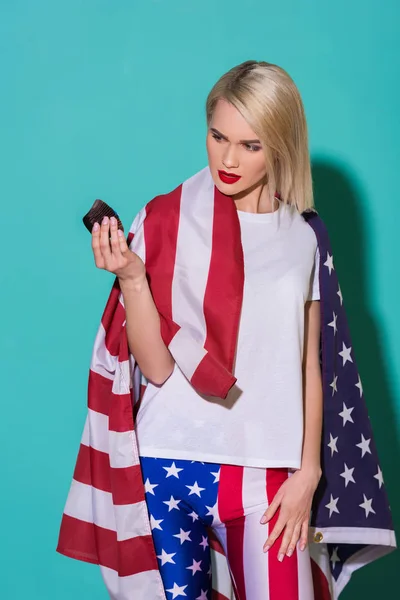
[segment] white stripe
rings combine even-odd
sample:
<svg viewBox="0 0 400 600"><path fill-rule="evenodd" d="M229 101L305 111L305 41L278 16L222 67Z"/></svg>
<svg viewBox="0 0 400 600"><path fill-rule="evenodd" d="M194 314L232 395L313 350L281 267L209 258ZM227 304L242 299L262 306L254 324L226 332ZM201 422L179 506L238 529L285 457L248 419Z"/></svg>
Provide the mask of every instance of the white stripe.
<svg viewBox="0 0 400 600"><path fill-rule="evenodd" d="M190 380L197 368L203 358L207 353L202 344L197 345L193 343L193 339L191 336L191 332L186 329L181 329L175 334L168 347L173 357L179 358L179 367L186 377ZM185 352L181 352L183 348Z"/></svg>
<svg viewBox="0 0 400 600"><path fill-rule="evenodd" d="M248 467L244 467L243 470L242 498L244 513L246 515L255 510L258 506L267 504L266 479L266 472L265 468Z"/></svg>
<svg viewBox="0 0 400 600"><path fill-rule="evenodd" d="M115 514L117 526L117 540L121 541L137 537L138 536L151 535L151 530L148 518L147 507L145 501L141 501L133 504L119 505L114 505Z"/></svg>
<svg viewBox="0 0 400 600"><path fill-rule="evenodd" d="M113 468L119 468L130 467L138 464L138 452L136 446L135 431L119 432L109 431L109 454L110 466Z"/></svg>
<svg viewBox="0 0 400 600"><path fill-rule="evenodd" d="M213 589L230 599L234 600L235 598L233 591L228 564L225 556L219 552L212 549L211 550L212 580L212 585ZM214 531L218 537L226 552L226 535L225 526L221 525L214 529Z"/></svg>
<svg viewBox="0 0 400 600"><path fill-rule="evenodd" d="M186 376L190 378L205 353L203 348L207 333L203 306L203 302L207 284L212 248L212 229L214 206L214 185L207 167L185 182L182 186L177 244L172 287L172 319L183 328L184 332L178 332L169 348L172 354L179 353L179 365ZM191 356L186 357L187 350L193 344L193 340L198 343L198 348L192 351ZM185 344L187 337L191 338L191 344ZM182 350L185 349L185 356L181 356Z"/></svg>
<svg viewBox="0 0 400 600"><path fill-rule="evenodd" d="M135 435L134 431L120 432L108 431L109 420L107 416L88 408L88 413L81 441L82 444L89 446L101 452L109 454L110 467L115 468L121 468L130 467L138 464L138 457L135 451L136 445Z"/></svg>
<svg viewBox="0 0 400 600"><path fill-rule="evenodd" d="M111 355L107 349L105 343L105 330L103 324L101 323L98 329L93 348L91 360L90 369L108 379L113 379L118 362L117 357Z"/></svg>
<svg viewBox="0 0 400 600"><path fill-rule="evenodd" d="M244 529L243 558L245 581L246 597L252 600L269 600L270 596L269 591L269 570L268 560L269 554L263 552L263 547L268 537L268 525L260 525L260 519L267 507L266 503L262 509L247 515L245 519ZM252 575L256 572L256 576Z"/></svg>
<svg viewBox="0 0 400 600"><path fill-rule="evenodd" d="M159 570L147 571L124 577L119 577L117 572L104 566L100 566L101 572L111 600L137 600L140 598L148 598L152 600L167 600L163 590Z"/></svg>
<svg viewBox="0 0 400 600"><path fill-rule="evenodd" d="M298 596L298 600L314 600L314 589L312 575L310 555L308 545L303 552L299 549L300 543L298 542L296 551L298 567L298 587L299 591ZM292 556L289 560L292 560L296 557ZM283 559L288 561L288 558Z"/></svg>
<svg viewBox="0 0 400 600"><path fill-rule="evenodd" d="M309 527L309 540L312 541L315 533L319 532L323 534L323 543L342 543L345 538L347 543L354 544L369 544L396 547L396 539L394 531L385 529L360 527L333 527L321 528Z"/></svg>
<svg viewBox="0 0 400 600"><path fill-rule="evenodd" d="M90 485L84 484L73 479L64 511L67 515L86 522L93 523L101 527L114 531L116 531L116 527L111 493L98 490Z"/></svg>
<svg viewBox="0 0 400 600"><path fill-rule="evenodd" d="M75 518L86 522L93 523L100 527L117 532L117 540L121 541L133 538L139 536L149 535L151 532L147 517L147 508L144 500L135 504L117 505L113 505L112 498L112 494L77 481L73 479L64 512L68 515Z"/></svg>
<svg viewBox="0 0 400 600"><path fill-rule="evenodd" d="M131 378L130 364L129 359L125 361L118 362L113 383L112 388L112 392L117 395L124 394L129 394L132 385ZM126 335L126 328L124 328L123 335Z"/></svg>
<svg viewBox="0 0 400 600"><path fill-rule="evenodd" d="M109 421L108 416L88 408L87 421L85 428L86 429L85 440L89 443L85 444L95 449L108 454L109 447L108 436L108 423Z"/></svg>

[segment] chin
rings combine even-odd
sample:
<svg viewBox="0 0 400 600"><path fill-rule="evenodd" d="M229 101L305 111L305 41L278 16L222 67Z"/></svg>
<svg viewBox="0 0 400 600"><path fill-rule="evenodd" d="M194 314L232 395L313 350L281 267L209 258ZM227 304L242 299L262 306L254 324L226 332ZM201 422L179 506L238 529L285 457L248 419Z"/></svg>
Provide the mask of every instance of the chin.
<svg viewBox="0 0 400 600"><path fill-rule="evenodd" d="M228 196L232 196L242 192L245 188L243 185L241 180L236 183L232 184L226 184L220 180L220 179L217 173L215 177L213 173L211 173L216 188L223 194Z"/></svg>

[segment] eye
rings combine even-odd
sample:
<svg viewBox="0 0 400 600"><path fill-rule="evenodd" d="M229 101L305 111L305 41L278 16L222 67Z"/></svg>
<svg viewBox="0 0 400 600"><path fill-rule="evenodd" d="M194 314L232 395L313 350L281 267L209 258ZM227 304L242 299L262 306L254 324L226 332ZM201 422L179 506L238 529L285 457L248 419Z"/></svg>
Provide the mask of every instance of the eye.
<svg viewBox="0 0 400 600"><path fill-rule="evenodd" d="M221 141L223 139L220 136L213 132L211 134L213 138L217 141Z"/></svg>
<svg viewBox="0 0 400 600"><path fill-rule="evenodd" d="M257 151L261 150L261 146L256 145L252 144L244 144L245 147L248 151L253 152L257 152Z"/></svg>

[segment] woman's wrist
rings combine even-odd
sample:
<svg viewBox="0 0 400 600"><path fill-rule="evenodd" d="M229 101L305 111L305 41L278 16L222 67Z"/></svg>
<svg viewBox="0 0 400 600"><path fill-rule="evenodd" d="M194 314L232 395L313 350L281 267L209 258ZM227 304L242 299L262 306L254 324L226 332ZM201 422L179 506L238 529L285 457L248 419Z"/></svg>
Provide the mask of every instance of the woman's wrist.
<svg viewBox="0 0 400 600"><path fill-rule="evenodd" d="M123 294L128 293L138 293L142 292L144 288L148 285L147 280L145 272L144 274L134 278L118 278L120 288Z"/></svg>

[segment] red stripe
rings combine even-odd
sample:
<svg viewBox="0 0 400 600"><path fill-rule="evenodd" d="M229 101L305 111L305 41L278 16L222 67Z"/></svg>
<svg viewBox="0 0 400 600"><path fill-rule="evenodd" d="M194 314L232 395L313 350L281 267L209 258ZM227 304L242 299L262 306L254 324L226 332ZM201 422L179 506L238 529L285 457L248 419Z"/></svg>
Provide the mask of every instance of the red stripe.
<svg viewBox="0 0 400 600"><path fill-rule="evenodd" d="M318 600L331 600L331 596L327 579L325 575L317 563L311 558L311 565L313 581L315 598Z"/></svg>
<svg viewBox="0 0 400 600"><path fill-rule="evenodd" d="M278 561L278 556L284 533L284 529L281 534L275 542L268 552L268 566L269 580L270 600L298 600L299 589L298 582L298 568L297 551L296 549L291 557L285 557L282 563ZM271 503L276 493L288 476L287 469L276 468L268 468L266 471L266 486L268 503ZM279 508L268 524L268 532L271 533L279 517Z"/></svg>
<svg viewBox="0 0 400 600"><path fill-rule="evenodd" d="M113 504L118 505L135 504L144 500L144 488L142 480L140 465L122 468L111 468L109 464L109 455L86 445L81 444L74 473L74 479L79 482L87 485L91 485L95 488L113 494Z"/></svg>
<svg viewBox="0 0 400 600"><path fill-rule="evenodd" d="M98 564L113 569L122 577L132 575L146 571L158 569L157 560L154 551L152 536L140 536L122 541L117 541L116 532L74 518L64 514L62 520L57 548L57 552L76 559Z"/></svg>
<svg viewBox="0 0 400 600"><path fill-rule="evenodd" d="M211 354L207 353L199 364L190 381L193 386L199 393L216 396L220 398L225 398L231 388L237 380L221 363L217 362Z"/></svg>
<svg viewBox="0 0 400 600"><path fill-rule="evenodd" d="M242 494L244 469L240 466L230 465L222 465L220 471L220 479L218 493L218 509L221 522L225 523L227 539L227 557L234 579L238 597L241 600L246 600L244 568L244 558L243 554L244 546L244 535L245 519L244 515Z"/></svg>
<svg viewBox="0 0 400 600"><path fill-rule="evenodd" d="M132 389L130 394L114 394L112 391L113 381L91 370L89 371L88 393L88 407L92 410L109 417L109 431L121 432L134 431L134 426L132 402Z"/></svg>
<svg viewBox="0 0 400 600"><path fill-rule="evenodd" d="M120 336L123 323L125 319L125 308L119 300L120 290L118 279L116 279L109 295L105 309L103 313L101 321L106 333L106 347L112 356L117 356L119 352Z"/></svg>
<svg viewBox="0 0 400 600"><path fill-rule="evenodd" d="M151 291L161 319L161 331L165 344L169 344L179 327L172 319L172 286L174 271L180 212L182 184L167 195L158 196L148 203L146 207L146 218L144 222L144 234L146 253L146 270Z"/></svg>
<svg viewBox="0 0 400 600"><path fill-rule="evenodd" d="M207 326L207 335L205 347L216 360L230 372L232 372L243 296L244 274L244 263L240 227L235 205L231 197L223 194L215 187L212 241L212 250L207 285L204 300L204 313Z"/></svg>

